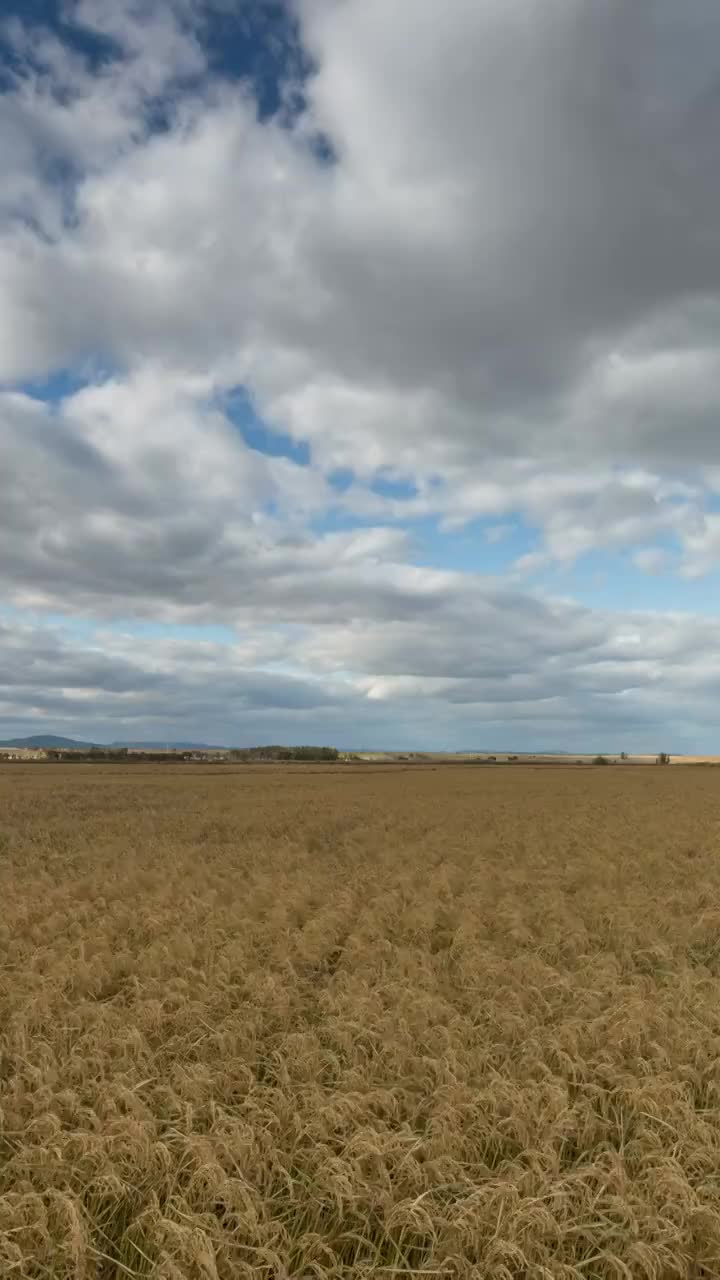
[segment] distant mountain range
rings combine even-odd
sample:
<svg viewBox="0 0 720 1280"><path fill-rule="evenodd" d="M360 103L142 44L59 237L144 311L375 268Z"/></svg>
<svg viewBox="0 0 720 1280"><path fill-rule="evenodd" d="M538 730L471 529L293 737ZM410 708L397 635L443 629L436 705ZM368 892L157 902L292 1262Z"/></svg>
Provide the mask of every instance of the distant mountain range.
<svg viewBox="0 0 720 1280"><path fill-rule="evenodd" d="M65 748L88 749L97 744L86 742L49 734L40 734L31 736L14 738L0 741L0 747L15 748Z"/></svg>
<svg viewBox="0 0 720 1280"><path fill-rule="evenodd" d="M154 750L217 750L224 749L209 744L183 741L117 741L109 744L93 743L50 734L39 734L0 741L0 748L20 748L39 749L48 748L90 750L94 747L109 748L128 748Z"/></svg>

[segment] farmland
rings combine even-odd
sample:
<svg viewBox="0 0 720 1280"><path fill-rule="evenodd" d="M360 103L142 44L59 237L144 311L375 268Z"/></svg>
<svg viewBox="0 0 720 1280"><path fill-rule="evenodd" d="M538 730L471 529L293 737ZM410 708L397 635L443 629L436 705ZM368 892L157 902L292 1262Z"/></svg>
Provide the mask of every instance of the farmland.
<svg viewBox="0 0 720 1280"><path fill-rule="evenodd" d="M246 1277L447 1275L505 1280L709 1277L720 1273L720 777L715 770L385 766L199 767L7 764L0 773L0 1272L13 1278L210 1280Z"/></svg>

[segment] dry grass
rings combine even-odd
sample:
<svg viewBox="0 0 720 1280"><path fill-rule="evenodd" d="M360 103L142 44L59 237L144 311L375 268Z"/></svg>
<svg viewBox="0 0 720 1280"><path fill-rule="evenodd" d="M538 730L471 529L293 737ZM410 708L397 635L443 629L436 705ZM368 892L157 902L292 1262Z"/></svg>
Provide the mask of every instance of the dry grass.
<svg viewBox="0 0 720 1280"><path fill-rule="evenodd" d="M194 1278L386 1276L424 1273L499 1280L718 1276L720 1265L720 776L703 770L252 769L5 766L0 772L0 1269L3 1278Z"/></svg>

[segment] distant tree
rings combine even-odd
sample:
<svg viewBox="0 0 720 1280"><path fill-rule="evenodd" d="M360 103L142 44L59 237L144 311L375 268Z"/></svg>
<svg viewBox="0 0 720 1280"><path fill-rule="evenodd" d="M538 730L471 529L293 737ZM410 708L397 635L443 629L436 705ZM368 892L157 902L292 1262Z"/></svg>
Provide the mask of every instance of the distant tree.
<svg viewBox="0 0 720 1280"><path fill-rule="evenodd" d="M665 752L660 752L657 757L657 764L662 765L670 765L670 755Z"/></svg>
<svg viewBox="0 0 720 1280"><path fill-rule="evenodd" d="M605 766L610 763L608 759L603 755L598 755L593 759L593 764L598 765Z"/></svg>
<svg viewBox="0 0 720 1280"><path fill-rule="evenodd" d="M286 746L274 744L265 746L233 749L229 753L229 758L236 761L273 761L277 762L296 761L336 761L339 757L339 752L336 748L319 746Z"/></svg>

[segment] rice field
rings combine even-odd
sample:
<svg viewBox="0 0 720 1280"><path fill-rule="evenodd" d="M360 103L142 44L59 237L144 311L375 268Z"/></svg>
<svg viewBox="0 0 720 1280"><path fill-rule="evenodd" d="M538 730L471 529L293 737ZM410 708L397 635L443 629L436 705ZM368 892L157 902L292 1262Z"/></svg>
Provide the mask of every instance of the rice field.
<svg viewBox="0 0 720 1280"><path fill-rule="evenodd" d="M0 1276L81 1280L443 1276L499 1280L619 1280L717 1277L720 1270L720 774L712 770L423 767L120 767L9 765L0 767Z"/></svg>

